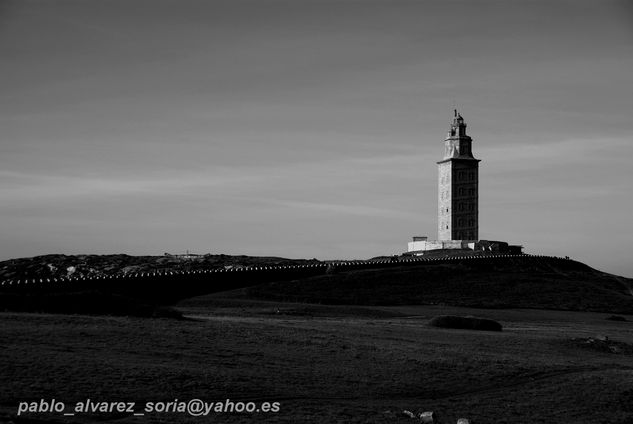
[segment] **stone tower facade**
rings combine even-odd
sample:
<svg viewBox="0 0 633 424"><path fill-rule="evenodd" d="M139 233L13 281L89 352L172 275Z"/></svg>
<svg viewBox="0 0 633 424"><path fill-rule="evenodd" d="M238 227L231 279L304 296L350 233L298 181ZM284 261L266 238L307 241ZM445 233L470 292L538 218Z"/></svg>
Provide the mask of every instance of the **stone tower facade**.
<svg viewBox="0 0 633 424"><path fill-rule="evenodd" d="M466 135L466 125L461 115L455 110L453 119L445 143L445 152L443 160L438 162L439 183L438 190L438 240L478 240L478 168L480 160L473 157L472 150L472 138Z"/></svg>

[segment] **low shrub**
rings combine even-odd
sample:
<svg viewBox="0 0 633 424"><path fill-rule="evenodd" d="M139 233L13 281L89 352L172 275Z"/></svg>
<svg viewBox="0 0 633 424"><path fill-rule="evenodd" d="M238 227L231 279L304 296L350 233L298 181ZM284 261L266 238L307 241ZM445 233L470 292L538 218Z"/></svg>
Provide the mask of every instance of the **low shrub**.
<svg viewBox="0 0 633 424"><path fill-rule="evenodd" d="M502 325L498 322L490 319L480 318L470 316L464 317L460 316L443 315L432 318L428 323L432 326L442 328L463 329L489 331L502 331Z"/></svg>
<svg viewBox="0 0 633 424"><path fill-rule="evenodd" d="M607 320L616 321L624 322L628 320L625 317L616 315L612 315L606 318Z"/></svg>

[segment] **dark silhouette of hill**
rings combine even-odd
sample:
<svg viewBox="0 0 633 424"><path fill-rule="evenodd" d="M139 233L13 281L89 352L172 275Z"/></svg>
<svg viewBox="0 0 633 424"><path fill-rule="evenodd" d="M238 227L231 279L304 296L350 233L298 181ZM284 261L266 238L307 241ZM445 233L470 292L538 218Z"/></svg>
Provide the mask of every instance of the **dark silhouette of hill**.
<svg viewBox="0 0 633 424"><path fill-rule="evenodd" d="M516 256L479 253L467 255L459 252L437 252L429 258L387 257L366 261L341 261L293 260L284 258L211 255L189 258L169 256L85 255L77 256L51 255L0 262L0 275L13 277L3 281L0 293L0 309L30 311L106 314L157 315L159 306L174 305L183 299L215 293L208 299L258 299L284 302L341 305L447 305L486 308L528 308L591 311L631 314L633 310L632 280L607 274L575 261L561 258L520 255ZM72 271L72 277L63 275ZM21 276L31 278L20 281Z"/></svg>
<svg viewBox="0 0 633 424"><path fill-rule="evenodd" d="M226 278L226 274L207 273L214 271L239 270L251 267L274 266L295 266L316 263L316 260L224 255L193 255L133 256L121 254L109 255L62 255L56 254L7 260L0 263L0 310L15 311L97 315L115 315L180 318L180 312L166 306L193 294L205 293L242 286L250 281L237 281L233 278ZM141 280L133 276L145 275ZM255 282L268 281L256 278Z"/></svg>
<svg viewBox="0 0 633 424"><path fill-rule="evenodd" d="M307 303L364 305L394 305L439 304L488 308L529 308L627 313L633 313L633 297L630 292L633 280L601 272L577 261L549 258L536 258L527 261L520 258L507 258L493 262L466 260L455 263L425 264L410 266L398 266L380 269L364 269L330 273L298 280L271 282L223 294L227 296Z"/></svg>
<svg viewBox="0 0 633 424"><path fill-rule="evenodd" d="M90 289L67 292L42 294L38 293L19 294L13 293L0 293L0 310L20 312L37 312L71 314L92 315L105 315L126 316L182 319L182 313L172 307L161 305L152 300L147 300L140 297L128 296L114 292Z"/></svg>

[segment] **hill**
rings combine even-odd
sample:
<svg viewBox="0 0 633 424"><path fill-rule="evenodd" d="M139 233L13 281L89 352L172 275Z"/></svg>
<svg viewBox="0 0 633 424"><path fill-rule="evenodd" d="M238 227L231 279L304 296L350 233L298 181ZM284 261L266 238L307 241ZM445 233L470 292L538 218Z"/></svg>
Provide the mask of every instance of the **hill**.
<svg viewBox="0 0 633 424"><path fill-rule="evenodd" d="M218 280L225 275L217 271L240 270L265 266L286 267L316 263L316 260L224 255L187 255L135 256L117 254L113 255L48 255L7 260L0 263L0 310L10 311L154 317L179 317L181 313L164 306L174 303L179 299L193 293L216 291L221 287L241 287L242 283L231 280L226 286Z"/></svg>
<svg viewBox="0 0 633 424"><path fill-rule="evenodd" d="M377 269L362 269L336 272L290 281L271 282L215 295L216 298L264 299L285 302L298 302L340 305L410 305L439 304L485 308L526 308L633 313L633 280L601 272L579 262L564 259L528 257L508 258L496 261L465 259L438 263L406 264Z"/></svg>
<svg viewBox="0 0 633 424"><path fill-rule="evenodd" d="M140 273L169 271L176 272L216 269L231 267L241 267L269 265L294 265L317 262L316 259L290 259L275 257L259 257L240 255L209 254L201 255L171 255L167 253L161 256L134 256L123 254L101 255L66 255L56 254L6 260L0 262L0 281L7 280L18 280L48 278L90 278Z"/></svg>
<svg viewBox="0 0 633 424"><path fill-rule="evenodd" d="M214 255L186 258L170 256L158 257L135 257L124 255L47 256L0 262L1 275L12 275L12 279L3 281L0 291L0 308L8 310L87 313L92 309L97 313L127 314L127 310L151 312L132 313L138 315L154 314L155 306L173 305L187 298L202 296L212 305L222 299L232 299L233 303L251 300L338 305L446 305L485 308L526 308L633 313L632 280L600 272L584 264L569 259L524 255L472 254L435 252L434 256L417 258L407 257L388 257L365 261L340 261L294 260L281 258ZM74 275L58 278L52 276L70 268ZM102 307L99 302L112 299L112 307ZM32 278L20 281L20 275Z"/></svg>

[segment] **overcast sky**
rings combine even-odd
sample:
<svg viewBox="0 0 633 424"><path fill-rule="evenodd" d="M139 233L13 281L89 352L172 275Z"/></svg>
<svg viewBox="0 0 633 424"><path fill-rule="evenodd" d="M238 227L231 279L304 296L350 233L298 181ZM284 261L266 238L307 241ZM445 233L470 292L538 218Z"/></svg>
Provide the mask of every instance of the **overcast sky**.
<svg viewBox="0 0 633 424"><path fill-rule="evenodd" d="M318 258L362 258L404 252L411 235L436 236L437 168L455 102L466 121L480 165L480 238L523 244L527 253L570 256L602 270L633 277L633 165L633 8L628 1L549 1L251 0L21 0L0 2L0 259L55 253L108 253L153 254L191 252Z"/></svg>

